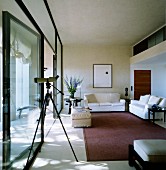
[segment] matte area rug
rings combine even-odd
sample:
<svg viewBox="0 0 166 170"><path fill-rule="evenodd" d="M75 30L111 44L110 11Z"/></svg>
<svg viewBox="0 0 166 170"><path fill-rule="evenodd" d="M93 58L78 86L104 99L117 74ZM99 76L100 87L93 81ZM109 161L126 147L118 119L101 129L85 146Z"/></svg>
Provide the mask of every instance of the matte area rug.
<svg viewBox="0 0 166 170"><path fill-rule="evenodd" d="M166 129L145 120L143 120L127 112L119 112L115 113L92 113L92 127L90 128L85 128L83 129L84 133L84 137L87 157L87 161L102 161L123 160L127 160L128 158L128 146L129 144L133 144L133 140L138 139L166 139Z"/></svg>

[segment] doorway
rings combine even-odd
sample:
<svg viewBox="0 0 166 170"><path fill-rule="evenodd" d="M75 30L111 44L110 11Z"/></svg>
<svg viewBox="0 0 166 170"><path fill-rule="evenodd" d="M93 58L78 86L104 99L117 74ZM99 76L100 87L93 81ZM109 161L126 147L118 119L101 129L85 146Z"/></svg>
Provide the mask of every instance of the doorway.
<svg viewBox="0 0 166 170"><path fill-rule="evenodd" d="M138 100L139 99L141 95L151 94L151 70L134 70L134 99Z"/></svg>

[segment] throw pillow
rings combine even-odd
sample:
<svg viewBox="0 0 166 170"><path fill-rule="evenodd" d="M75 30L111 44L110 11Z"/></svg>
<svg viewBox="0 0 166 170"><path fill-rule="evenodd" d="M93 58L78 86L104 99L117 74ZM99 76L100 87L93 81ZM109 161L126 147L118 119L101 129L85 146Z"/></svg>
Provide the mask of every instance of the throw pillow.
<svg viewBox="0 0 166 170"><path fill-rule="evenodd" d="M87 94L89 95L85 95L85 96L88 101L88 103L97 103L97 100L94 94Z"/></svg>
<svg viewBox="0 0 166 170"><path fill-rule="evenodd" d="M159 97L154 96L150 96L148 103L148 104L153 105L154 104L158 104L160 99Z"/></svg>
<svg viewBox="0 0 166 170"><path fill-rule="evenodd" d="M150 95L143 95L145 96L140 96L140 100L139 101L143 104L147 104L150 97Z"/></svg>
<svg viewBox="0 0 166 170"><path fill-rule="evenodd" d="M161 108L166 107L166 98L163 98L159 104L159 107L163 107Z"/></svg>

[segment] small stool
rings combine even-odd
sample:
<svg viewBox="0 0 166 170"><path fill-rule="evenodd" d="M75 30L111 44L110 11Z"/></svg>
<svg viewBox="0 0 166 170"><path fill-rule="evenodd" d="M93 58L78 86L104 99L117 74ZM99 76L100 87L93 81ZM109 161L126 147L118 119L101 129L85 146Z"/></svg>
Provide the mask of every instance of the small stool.
<svg viewBox="0 0 166 170"><path fill-rule="evenodd" d="M158 139L146 139L144 140L134 140L134 145L129 145L129 164L130 166L134 166L137 169L141 169L140 167L145 170L162 170L166 169L166 140Z"/></svg>
<svg viewBox="0 0 166 170"><path fill-rule="evenodd" d="M89 110L85 109L81 109L71 108L71 113L72 123L72 127L90 127L91 125L91 114Z"/></svg>

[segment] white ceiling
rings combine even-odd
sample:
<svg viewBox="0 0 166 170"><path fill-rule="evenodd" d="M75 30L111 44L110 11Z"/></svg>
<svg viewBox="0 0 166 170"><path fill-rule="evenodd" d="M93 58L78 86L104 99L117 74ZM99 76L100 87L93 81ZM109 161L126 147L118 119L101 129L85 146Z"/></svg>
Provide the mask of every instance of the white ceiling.
<svg viewBox="0 0 166 170"><path fill-rule="evenodd" d="M47 0L63 45L68 44L98 44L121 45L128 45L132 46L157 29L166 24L166 0ZM51 44L54 44L54 31L53 26L50 19L45 7L43 0L23 0L23 1L34 18L43 31L46 36L50 41ZM0 10L7 10L17 17L26 20L25 17L16 3L15 0L0 0ZM157 60L162 62L165 60L165 56Z"/></svg>
<svg viewBox="0 0 166 170"><path fill-rule="evenodd" d="M139 41L144 37L148 35L166 23L166 0L47 0L57 28L63 44L99 44L124 45L133 45Z"/></svg>
<svg viewBox="0 0 166 170"><path fill-rule="evenodd" d="M122 45L133 45L166 23L166 0L47 0L57 28L63 44L99 44ZM44 30L46 36L50 39L53 45L54 30L45 7L43 0L23 0L23 1L34 18L39 26ZM7 10L17 16L22 16L21 11L16 4L15 0L0 0L0 10Z"/></svg>

